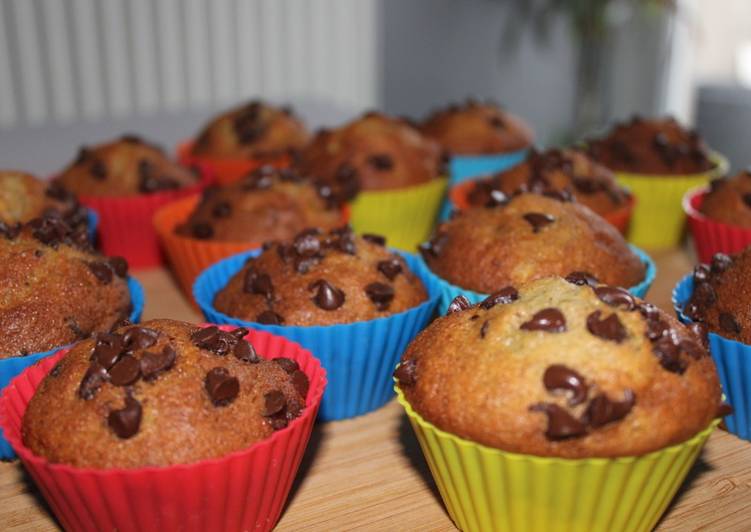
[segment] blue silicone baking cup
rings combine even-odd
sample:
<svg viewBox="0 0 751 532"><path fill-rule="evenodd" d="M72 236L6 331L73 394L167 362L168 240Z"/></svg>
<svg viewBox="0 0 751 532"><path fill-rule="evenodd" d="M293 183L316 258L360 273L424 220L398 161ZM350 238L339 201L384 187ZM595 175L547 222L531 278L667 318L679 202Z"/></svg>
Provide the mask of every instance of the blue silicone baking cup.
<svg viewBox="0 0 751 532"><path fill-rule="evenodd" d="M364 414L379 408L394 396L392 376L393 370L410 341L426 326L432 317L441 291L418 256L397 251L406 261L410 269L421 279L428 293L428 299L420 305L397 314L372 320L325 326L300 326L266 325L234 318L216 310L213 305L214 297L243 266L248 258L259 255L260 251L255 250L231 256L205 269L196 279L193 290L194 298L209 323L228 324L267 331L298 343L312 352L321 362L327 373L329 382L320 407L319 418L324 421L345 419Z"/></svg>
<svg viewBox="0 0 751 532"><path fill-rule="evenodd" d="M751 346L725 337L710 331L708 335L710 352L717 368L723 390L729 403L733 408L733 413L724 419L728 431L745 440L751 440ZM679 281L673 291L672 300L675 311L680 321L687 324L693 321L683 313L683 308L690 298L694 289L693 274L688 274Z"/></svg>
<svg viewBox="0 0 751 532"><path fill-rule="evenodd" d="M51 350L20 357L12 357L0 359L0 394L9 382L28 367L40 360L55 353L68 346L61 346ZM128 285L133 309L129 317L130 321L136 323L140 320L144 304L144 294L141 285L134 278L128 277ZM16 455L7 441L3 436L2 429L0 429L0 460L9 460L14 459Z"/></svg>
<svg viewBox="0 0 751 532"><path fill-rule="evenodd" d="M90 242L92 246L96 246L96 234L99 221L99 215L93 209L87 208L87 235Z"/></svg>
<svg viewBox="0 0 751 532"><path fill-rule="evenodd" d="M452 284L436 275L425 264L425 267L433 278L433 282L439 286L441 291L437 308L440 314L445 314L450 304L454 298L460 295L464 295L473 304L478 303L488 297L488 294L484 294L465 289ZM643 281L636 285L628 288L629 292L640 298L644 298L655 278L657 270L655 263L648 254L632 245L629 245L632 251L639 256L640 260L645 264L646 268L645 276Z"/></svg>

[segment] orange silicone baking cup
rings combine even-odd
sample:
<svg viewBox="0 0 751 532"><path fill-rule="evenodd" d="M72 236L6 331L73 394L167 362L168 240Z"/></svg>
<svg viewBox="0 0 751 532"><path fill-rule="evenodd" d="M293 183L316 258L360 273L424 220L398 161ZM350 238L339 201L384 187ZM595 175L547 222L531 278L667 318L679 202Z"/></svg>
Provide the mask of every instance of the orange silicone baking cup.
<svg viewBox="0 0 751 532"><path fill-rule="evenodd" d="M183 292L187 298L193 301L192 289L195 279L204 269L218 261L241 252L257 248L261 246L263 242L230 242L210 240L203 240L177 234L175 230L177 226L186 221L200 199L200 195L193 195L165 206L157 211L153 218L153 223L169 264L177 279ZM342 208L341 219L342 226L349 222L349 207Z"/></svg>
<svg viewBox="0 0 751 532"><path fill-rule="evenodd" d="M191 139L177 144L177 158L180 163L187 166L198 164L205 166L214 174L217 183L222 185L229 184L238 180L254 170L264 165L270 165L279 168L284 168L289 166L291 162L290 156L285 154L272 157L248 159L199 156L192 153L194 143Z"/></svg>
<svg viewBox="0 0 751 532"><path fill-rule="evenodd" d="M632 214L636 201L635 195L629 195L626 205L608 213L603 214L600 216L620 231L624 235L627 233ZM470 207L468 196L472 188L476 185L477 181L468 181L452 187L449 191L449 198L454 207L460 210L466 209Z"/></svg>
<svg viewBox="0 0 751 532"><path fill-rule="evenodd" d="M67 350L44 359L15 378L0 396L0 426L63 528L84 531L117 530L122 532L180 530L184 531L223 530L271 530L279 519L308 442L326 384L326 372L308 350L281 337L261 331L251 331L247 338L263 358L287 357L296 360L310 381L305 410L285 428L246 449L218 458L182 465L128 469L106 469L80 468L62 464L54 464L35 454L23 444L21 425L28 403L42 380ZM221 326L226 331L234 327Z"/></svg>

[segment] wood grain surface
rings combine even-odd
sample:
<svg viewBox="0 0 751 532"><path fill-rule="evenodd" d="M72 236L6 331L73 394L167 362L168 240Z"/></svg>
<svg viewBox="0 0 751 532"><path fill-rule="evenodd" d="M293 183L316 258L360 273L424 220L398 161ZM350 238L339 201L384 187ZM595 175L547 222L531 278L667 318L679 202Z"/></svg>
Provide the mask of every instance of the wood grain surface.
<svg viewBox="0 0 751 532"><path fill-rule="evenodd" d="M455 530L447 515L408 422L398 405L393 401L376 412L351 420L316 425L286 508L278 525L278 530ZM717 431L712 436L681 490L658 526L658 530L751 531L751 445L723 431ZM0 463L0 530L37 531L58 530L57 525L18 462ZM147 297L144 318L165 317L194 321L201 319L198 312L187 304L166 272L161 269L135 274L145 287ZM675 282L692 268L693 260L688 252L674 250L652 254L659 268L657 279L647 299L670 311L670 295Z"/></svg>

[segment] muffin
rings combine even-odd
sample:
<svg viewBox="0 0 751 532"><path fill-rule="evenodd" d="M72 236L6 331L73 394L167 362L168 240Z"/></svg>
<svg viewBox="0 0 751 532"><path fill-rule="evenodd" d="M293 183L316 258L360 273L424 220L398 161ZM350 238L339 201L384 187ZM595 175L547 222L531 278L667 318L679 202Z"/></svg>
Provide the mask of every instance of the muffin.
<svg viewBox="0 0 751 532"><path fill-rule="evenodd" d="M529 147L533 141L532 129L519 118L507 112L500 106L490 102L482 103L469 98L463 105L451 105L444 109L434 112L420 125L420 129L425 136L436 141L446 150L453 155L481 155L513 152Z"/></svg>
<svg viewBox="0 0 751 532"><path fill-rule="evenodd" d="M613 174L605 167L592 161L584 152L574 149L551 149L543 152L532 150L524 162L496 175L489 179L481 180L469 185L466 198L469 206L484 206L495 203L492 197L493 191L501 191L507 196L519 191L542 192L551 190L571 195L580 203L602 216L624 208L630 199L629 193L615 182Z"/></svg>
<svg viewBox="0 0 751 532"><path fill-rule="evenodd" d="M588 152L593 159L614 171L653 175L682 175L704 173L715 167L715 163L711 160L708 148L696 131L684 129L674 118L654 119L644 119L635 116L630 122L615 125L608 135L602 138L588 141Z"/></svg>
<svg viewBox="0 0 751 532"><path fill-rule="evenodd" d="M23 420L23 442L33 453L55 463L98 468L131 468L185 464L222 456L246 448L283 428L303 410L309 385L308 378L295 361L287 358L263 360L244 338L249 331L241 328L227 333L213 326L204 328L172 320L152 320L137 326L126 326L81 342L67 353L44 380L31 400Z"/></svg>
<svg viewBox="0 0 751 532"><path fill-rule="evenodd" d="M699 211L705 216L716 221L745 228L751 228L751 170L747 169L731 177L716 179L710 182L710 189L703 199Z"/></svg>
<svg viewBox="0 0 751 532"><path fill-rule="evenodd" d="M199 183L195 173L170 160L161 148L132 135L125 135L121 139L88 148L81 148L75 160L55 178L55 182L79 196L108 197L130 197L185 188Z"/></svg>
<svg viewBox="0 0 751 532"><path fill-rule="evenodd" d="M127 280L128 263L120 257L108 258L92 251L84 228L73 229L56 212L33 220L21 227L3 228L0 238L0 343L0 359L47 351L87 337L93 333L108 331L115 324L128 317L132 309Z"/></svg>
<svg viewBox="0 0 751 532"><path fill-rule="evenodd" d="M230 110L211 120L202 130L192 148L192 154L200 157L245 159L258 158L272 158L302 149L309 141L310 135L302 121L296 117L290 107L277 107L255 100Z"/></svg>
<svg viewBox="0 0 751 532"><path fill-rule="evenodd" d="M291 239L305 228L314 227L329 230L341 225L340 203L332 195L329 187L306 180L293 170L262 166L238 182L220 187L211 187L206 189L201 200L185 222L176 228L177 234L197 239L230 242L258 242Z"/></svg>
<svg viewBox="0 0 751 532"><path fill-rule="evenodd" d="M427 299L427 293L421 281L407 266L403 257L385 248L385 238L374 235L355 236L348 226L325 233L313 228L302 232L290 241L269 243L260 255L249 260L216 295L213 304L215 309L227 315L251 322L302 326L339 324L370 320L403 312L419 305Z"/></svg>
<svg viewBox="0 0 751 532"><path fill-rule="evenodd" d="M568 197L559 193L548 195L521 193L509 197L502 193L493 194L496 206L474 208L459 212L450 220L441 224L430 241L420 247L420 252L431 271L440 278L458 287L483 294L489 294L507 285L517 286L532 280L553 275L565 277L570 275L628 288L645 280L645 267L639 256L631 250L618 231L588 208L575 202L567 201Z"/></svg>

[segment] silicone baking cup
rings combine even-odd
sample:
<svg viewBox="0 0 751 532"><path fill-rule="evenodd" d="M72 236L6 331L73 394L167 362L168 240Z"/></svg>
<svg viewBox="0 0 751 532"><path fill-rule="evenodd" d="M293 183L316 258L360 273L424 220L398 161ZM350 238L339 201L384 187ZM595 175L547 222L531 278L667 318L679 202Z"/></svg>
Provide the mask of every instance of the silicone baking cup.
<svg viewBox="0 0 751 532"><path fill-rule="evenodd" d="M399 189L361 191L351 205L351 223L357 233L374 233L386 236L390 246L412 252L416 249L418 244L424 241L429 237L437 217L449 179L444 177L431 180L427 183Z"/></svg>
<svg viewBox="0 0 751 532"><path fill-rule="evenodd" d="M99 217L96 212L92 208L86 209L87 213L87 234L88 238L92 245L96 245L96 239Z"/></svg>
<svg viewBox="0 0 751 532"><path fill-rule="evenodd" d="M127 197L79 196L80 202L87 207L96 211L99 217L99 245L105 255L112 256L121 256L127 259L132 270L155 267L163 264L157 236L152 224L153 215L158 208L178 199L195 194L213 181L210 171L205 168L197 167L202 178L196 185L179 189Z"/></svg>
<svg viewBox="0 0 751 532"><path fill-rule="evenodd" d="M244 159L198 156L192 153L194 141L183 141L177 145L177 155L179 163L186 166L201 165L211 171L218 184L228 184L238 180L254 170L264 165L271 165L280 168L288 167L291 161L289 156L285 155L256 159Z"/></svg>
<svg viewBox="0 0 751 532"><path fill-rule="evenodd" d="M287 338L309 349L320 359L328 374L329 386L323 399L319 415L322 420L337 420L357 416L377 409L393 397L391 380L393 370L407 345L427 324L432 316L438 299L439 289L418 257L405 253L401 253L410 269L422 280L428 292L428 300L417 306L397 314L372 320L325 326L289 326L267 325L244 321L217 311L213 305L214 297L242 267L249 258L259 254L258 250L232 256L212 266L200 274L194 286L194 297L208 321L264 330Z"/></svg>
<svg viewBox="0 0 751 532"><path fill-rule="evenodd" d="M21 433L22 420L28 403L42 380L66 351L61 352L28 369L13 381L0 398L0 424L6 431L8 438L64 529L85 531L116 530L123 532L179 530L183 531L238 530L271 530L278 521L309 439L326 381L326 376L318 361L306 350L277 336L253 330L247 338L264 358L286 357L296 360L311 382L304 412L285 428L246 449L222 457L184 465L130 469L90 469L50 463L24 446Z"/></svg>
<svg viewBox="0 0 751 532"><path fill-rule="evenodd" d="M636 199L632 193L624 206L609 213L599 215L619 230L622 234L626 234L628 230L631 218L636 203ZM471 207L468 200L468 195L477 182L469 181L452 187L449 191L448 200L450 207L463 210Z"/></svg>
<svg viewBox="0 0 751 532"><path fill-rule="evenodd" d="M423 260L424 266L433 281L439 288L440 292L438 304L438 310L440 314L445 314L454 298L460 295L464 295L473 304L479 303L489 296L484 294L465 289L452 284L433 273ZM634 246L630 245L632 251L637 254L646 268L644 280L638 284L629 288L629 292L640 298L644 298L652 284L656 276L657 268L654 262L648 254Z"/></svg>
<svg viewBox="0 0 751 532"><path fill-rule="evenodd" d="M545 532L553 530L620 531L647 531L654 527L685 478L709 436L720 422L716 419L704 430L685 442L646 455L616 458L566 459L517 454L487 447L443 431L426 421L412 409L399 388L395 386L399 403L404 407L451 519L463 531L488 531Z"/></svg>
<svg viewBox="0 0 751 532"><path fill-rule="evenodd" d="M725 337L710 331L708 335L710 352L717 368L723 390L728 402L733 408L733 413L724 418L728 431L746 440L751 440L751 346ZM694 286L692 274L688 274L681 279L674 288L672 295L673 306L678 317L684 324L693 321L683 313L683 308L693 294Z"/></svg>
<svg viewBox="0 0 751 532"><path fill-rule="evenodd" d="M62 346L51 350L43 352L30 354L26 356L0 358L0 391L6 387L12 379L29 367L37 362L50 356L67 347L68 346ZM144 305L144 294L141 285L134 278L128 277L128 285L133 309L129 317L130 322L136 323L140 321ZM4 436L2 428L0 428L0 460L9 460L15 458L16 456L11 446Z"/></svg>
<svg viewBox="0 0 751 532"><path fill-rule="evenodd" d="M618 181L632 192L637 197L637 203L633 213L628 235L631 242L640 247L655 249L672 247L678 244L682 237L685 220L681 206L682 198L688 190L705 184L710 180L725 174L728 168L728 161L721 155L713 152L712 159L716 165L711 171L690 175L647 175L613 171Z"/></svg>
<svg viewBox="0 0 751 532"><path fill-rule="evenodd" d="M739 252L751 244L751 229L720 222L704 216L699 210L706 195L709 191L708 187L704 186L687 191L683 199L683 209L688 219L688 224L700 262L709 263L715 253L721 252L729 254Z"/></svg>
<svg viewBox="0 0 751 532"><path fill-rule="evenodd" d="M199 194L173 202L161 208L156 212L153 222L168 263L175 274L183 291L187 298L193 301L192 286L199 273L212 264L222 259L241 252L259 248L263 242L232 242L197 239L175 233L177 226L186 221L200 199ZM341 218L342 225L349 222L349 208L345 207L342 211Z"/></svg>

